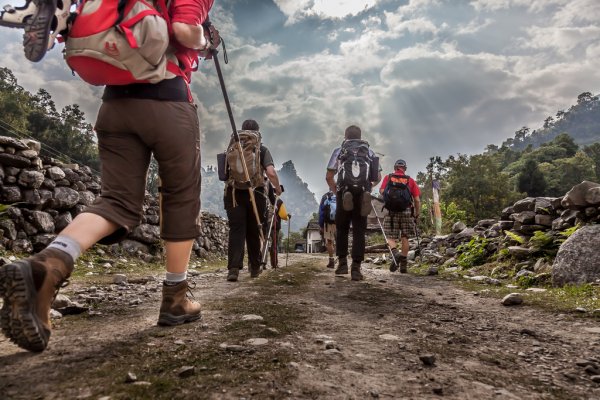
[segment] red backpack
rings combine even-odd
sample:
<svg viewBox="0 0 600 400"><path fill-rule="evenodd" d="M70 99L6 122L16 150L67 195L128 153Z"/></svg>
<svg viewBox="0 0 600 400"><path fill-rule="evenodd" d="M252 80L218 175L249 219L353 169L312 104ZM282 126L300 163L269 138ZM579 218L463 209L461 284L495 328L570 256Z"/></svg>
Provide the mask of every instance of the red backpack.
<svg viewBox="0 0 600 400"><path fill-rule="evenodd" d="M70 68L85 81L93 85L125 85L135 83L154 83L177 76L186 76L179 66L173 46L169 46L171 26L166 0L156 0L154 5L151 0L83 0L78 8L78 13L69 32L65 47L65 59Z"/></svg>

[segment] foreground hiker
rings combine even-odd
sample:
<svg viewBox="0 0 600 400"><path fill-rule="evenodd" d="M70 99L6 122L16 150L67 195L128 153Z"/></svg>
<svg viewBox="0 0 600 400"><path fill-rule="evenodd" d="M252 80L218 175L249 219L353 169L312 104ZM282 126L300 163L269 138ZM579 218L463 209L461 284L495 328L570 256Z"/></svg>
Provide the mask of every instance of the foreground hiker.
<svg viewBox="0 0 600 400"><path fill-rule="evenodd" d="M227 159L228 179L225 185L224 204L228 219L229 227L228 254L228 270L227 281L234 282L238 280L239 271L243 268L244 250L244 245L247 246L250 275L253 279L261 273L261 234L266 218L266 203L268 194L265 188L265 174L272 185L277 196L281 195L282 191L270 151L263 145L258 123L250 119L243 122L242 129L238 133L243 150L243 157L238 151L232 138L227 151ZM242 163L246 164L249 174L250 182L248 182L242 169ZM250 191L254 192L254 205L250 195Z"/></svg>
<svg viewBox="0 0 600 400"><path fill-rule="evenodd" d="M322 196L319 207L319 220L320 232L325 244L329 257L329 261L326 268L335 268L335 261L334 257L335 251L335 240L336 230L335 219L337 203L336 202L336 194L330 191Z"/></svg>
<svg viewBox="0 0 600 400"><path fill-rule="evenodd" d="M156 76L157 83L142 83L135 79L134 71L126 71L131 80L125 80L126 74L120 75L124 82L120 85L106 85L95 126L102 169L102 192L95 202L69 224L46 249L31 257L0 267L0 292L4 305L0 313L0 325L4 334L22 348L32 351L43 351L47 346L51 331L49 315L52 301L60 288L70 276L78 257L95 243L109 244L120 241L139 223L145 191L146 175L152 154L158 162L161 182L161 234L166 250L166 276L163 284L162 297L158 321L158 325L175 325L201 319L201 306L188 298L187 268L194 239L200 235L200 137L198 117L188 87L191 70L184 67L198 62L198 52L207 48L200 24L207 19L213 0L174 0L170 6L172 33L167 32L167 24L163 22L164 49L169 48L160 58L178 61L173 70L163 70L164 76ZM86 69L84 65L76 71L86 82L91 75L103 80L97 68Z"/></svg>
<svg viewBox="0 0 600 400"><path fill-rule="evenodd" d="M409 251L409 238L415 237L416 231L416 226L415 222L418 218L420 213L420 190L414 179L405 174L407 167L405 160L400 159L395 162L394 168L394 172L384 177L380 188L380 192L383 196L384 206L388 211L388 215L384 217L384 227L388 243L391 249L394 259L390 265L390 271L395 272L399 267L401 273L407 273L407 255ZM401 242L401 252L397 247L397 241L399 238Z"/></svg>
<svg viewBox="0 0 600 400"><path fill-rule="evenodd" d="M348 274L348 243L351 223L353 236L352 249L351 280L358 281L364 279L361 270L361 264L364 259L367 218L371 210L371 198L370 191L381 179L380 169L376 155L369 147L368 142L361 139L361 131L358 126L352 125L345 129L344 141L341 146L333 151L327 167L326 180L331 191L336 193L337 201L342 203L337 205L335 218L336 228L336 253L338 257L338 266L335 272L336 276ZM337 181L334 179L337 173Z"/></svg>

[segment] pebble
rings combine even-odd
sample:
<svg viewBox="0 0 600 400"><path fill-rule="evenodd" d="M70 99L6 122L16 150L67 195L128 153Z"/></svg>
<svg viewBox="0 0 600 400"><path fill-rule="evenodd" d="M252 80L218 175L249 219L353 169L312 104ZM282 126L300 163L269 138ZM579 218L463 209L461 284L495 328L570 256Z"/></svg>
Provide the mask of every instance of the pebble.
<svg viewBox="0 0 600 400"><path fill-rule="evenodd" d="M246 342L245 343L252 346L261 346L265 345L269 343L269 340L265 338L253 338L246 340Z"/></svg>
<svg viewBox="0 0 600 400"><path fill-rule="evenodd" d="M231 345L226 343L222 343L218 346L222 349L232 352L242 352L246 349L244 346L238 345Z"/></svg>
<svg viewBox="0 0 600 400"><path fill-rule="evenodd" d="M582 313L586 313L589 311L585 308L581 307L577 307L576 309L575 307L575 312Z"/></svg>
<svg viewBox="0 0 600 400"><path fill-rule="evenodd" d="M543 288L539 288L531 287L532 288L527 288L526 291L536 293L540 293L547 292L547 289Z"/></svg>
<svg viewBox="0 0 600 400"><path fill-rule="evenodd" d="M151 386L151 382L145 381L138 381L131 383L136 386Z"/></svg>
<svg viewBox="0 0 600 400"><path fill-rule="evenodd" d="M594 375L590 377L591 380L596 383L600 383L600 375Z"/></svg>
<svg viewBox="0 0 600 400"><path fill-rule="evenodd" d="M124 285L126 282L127 284L127 276L123 274L116 274L114 275L113 276L113 283L119 285Z"/></svg>
<svg viewBox="0 0 600 400"><path fill-rule="evenodd" d="M54 309L51 309L50 312L50 318L53 319L61 319L63 316L60 312Z"/></svg>
<svg viewBox="0 0 600 400"><path fill-rule="evenodd" d="M288 365L293 368L297 368L296 369L300 368L300 364L296 362L292 362L294 361L290 362L289 361Z"/></svg>
<svg viewBox="0 0 600 400"><path fill-rule="evenodd" d="M246 314L248 315L243 315L242 318L243 321L263 321L264 319L262 316L253 314Z"/></svg>
<svg viewBox="0 0 600 400"><path fill-rule="evenodd" d="M178 370L177 375L182 378L186 378L194 375L195 373L195 367L193 366L183 366Z"/></svg>
<svg viewBox="0 0 600 400"><path fill-rule="evenodd" d="M324 351L325 354L330 355L336 355L341 354L341 351L335 348L331 349L328 349Z"/></svg>
<svg viewBox="0 0 600 400"><path fill-rule="evenodd" d="M125 383L132 383L137 381L137 377L134 373L130 372L128 372L125 378Z"/></svg>
<svg viewBox="0 0 600 400"><path fill-rule="evenodd" d="M519 293L512 293L507 295L501 300L502 305L506 306L519 305L523 303L523 298L521 294Z"/></svg>
<svg viewBox="0 0 600 400"><path fill-rule="evenodd" d="M390 334L381 334L383 335L379 335L379 338L383 340L390 341L397 341L401 339L398 336Z"/></svg>
<svg viewBox="0 0 600 400"><path fill-rule="evenodd" d="M436 386L432 388L432 392L437 395L443 395L443 387L440 386Z"/></svg>
<svg viewBox="0 0 600 400"><path fill-rule="evenodd" d="M419 358L424 365L429 366L434 366L436 361L436 359L435 355L431 354L425 354L427 355L423 355L419 356Z"/></svg>
<svg viewBox="0 0 600 400"><path fill-rule="evenodd" d="M54 300L52 304L52 308L57 309L66 307L70 305L71 304L71 300L66 296L62 294L58 294Z"/></svg>

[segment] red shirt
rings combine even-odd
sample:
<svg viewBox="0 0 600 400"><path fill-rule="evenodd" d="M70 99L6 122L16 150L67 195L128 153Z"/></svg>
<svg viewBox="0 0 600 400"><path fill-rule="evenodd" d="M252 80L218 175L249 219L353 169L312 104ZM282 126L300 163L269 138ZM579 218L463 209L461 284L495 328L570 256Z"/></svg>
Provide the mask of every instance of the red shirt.
<svg viewBox="0 0 600 400"><path fill-rule="evenodd" d="M409 177L408 184L408 186L412 196L415 197L420 196L420 190L414 179ZM380 192L381 190L382 193L386 186L389 179L389 175L386 175L383 179L381 185ZM401 176L404 175L404 171L400 170L394 172L394 176L395 175Z"/></svg>
<svg viewBox="0 0 600 400"><path fill-rule="evenodd" d="M205 21L213 4L214 0L175 0L170 3L169 12L171 19L171 23L178 22L190 25L200 25ZM197 69L198 61L198 50L190 49L183 46L174 40L172 42L176 49L176 56L180 63L182 68L186 74L188 81L191 77L191 72Z"/></svg>

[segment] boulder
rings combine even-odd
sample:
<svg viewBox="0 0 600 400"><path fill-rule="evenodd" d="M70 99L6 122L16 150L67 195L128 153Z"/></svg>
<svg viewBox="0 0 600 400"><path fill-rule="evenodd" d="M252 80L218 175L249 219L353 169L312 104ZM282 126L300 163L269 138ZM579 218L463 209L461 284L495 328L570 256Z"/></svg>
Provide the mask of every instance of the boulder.
<svg viewBox="0 0 600 400"><path fill-rule="evenodd" d="M156 225L142 224L135 227L130 234L129 238L143 243L150 244L156 244L160 242L160 227Z"/></svg>
<svg viewBox="0 0 600 400"><path fill-rule="evenodd" d="M465 228L459 233L455 235L455 239L463 241L472 239L476 234L474 228Z"/></svg>
<svg viewBox="0 0 600 400"><path fill-rule="evenodd" d="M79 193L71 188L59 186L61 187L55 187L54 192L53 207L60 210L67 209L74 207L79 202L80 198Z"/></svg>
<svg viewBox="0 0 600 400"><path fill-rule="evenodd" d="M536 214L534 211L524 211L522 212L516 213L511 215L511 219L522 224L530 224L534 223Z"/></svg>
<svg viewBox="0 0 600 400"><path fill-rule="evenodd" d="M596 194L596 188L600 188L600 184L588 181L584 181L579 184L574 186L563 198L561 202L562 207L572 209L576 209L594 204L588 202L586 198L588 196L588 192L592 189L594 189L589 197L594 201Z"/></svg>
<svg viewBox="0 0 600 400"><path fill-rule="evenodd" d="M562 286L566 284L576 284L591 283L600 278L600 244L600 225L589 225L581 228L569 237L560 247L552 268L552 281L555 286Z"/></svg>
<svg viewBox="0 0 600 400"><path fill-rule="evenodd" d="M5 166L9 166L19 168L23 168L31 166L31 161L25 157L16 155L4 153L0 153L0 164L3 164Z"/></svg>
<svg viewBox="0 0 600 400"><path fill-rule="evenodd" d="M553 204L554 198L546 197L539 197L537 198L536 198L534 210L536 214L551 214L554 210Z"/></svg>
<svg viewBox="0 0 600 400"><path fill-rule="evenodd" d="M519 246L509 246L508 248L509 254L513 257L517 259L527 259L531 254L531 252L529 248L527 248Z"/></svg>
<svg viewBox="0 0 600 400"><path fill-rule="evenodd" d="M547 227L551 227L554 219L551 215L540 214L536 214L535 217L535 221L534 221L536 225L542 225Z"/></svg>
<svg viewBox="0 0 600 400"><path fill-rule="evenodd" d="M51 215L45 212L41 211L33 211L30 217L33 224L37 229L43 233L50 233L54 232L55 228L54 221Z"/></svg>
<svg viewBox="0 0 600 400"><path fill-rule="evenodd" d="M17 186L5 186L2 188L1 195L1 199L3 203L13 203L18 202L22 200L22 193L19 187Z"/></svg>
<svg viewBox="0 0 600 400"><path fill-rule="evenodd" d="M51 180L55 181L59 180L64 179L66 175L63 170L59 167L58 166L55 166L48 168L47 173L48 176Z"/></svg>
<svg viewBox="0 0 600 400"><path fill-rule="evenodd" d="M465 229L466 228L467 228L466 224L461 221L457 221L457 222L453 224L452 231L454 233L459 233Z"/></svg>
<svg viewBox="0 0 600 400"><path fill-rule="evenodd" d="M519 213L525 211L534 211L535 209L536 198L531 197L527 197L527 198L517 201L513 206L514 213Z"/></svg>
<svg viewBox="0 0 600 400"><path fill-rule="evenodd" d="M6 136L0 136L0 146L5 147L11 147L15 149L16 150L25 150L29 149L29 148L26 143L22 140Z"/></svg>

